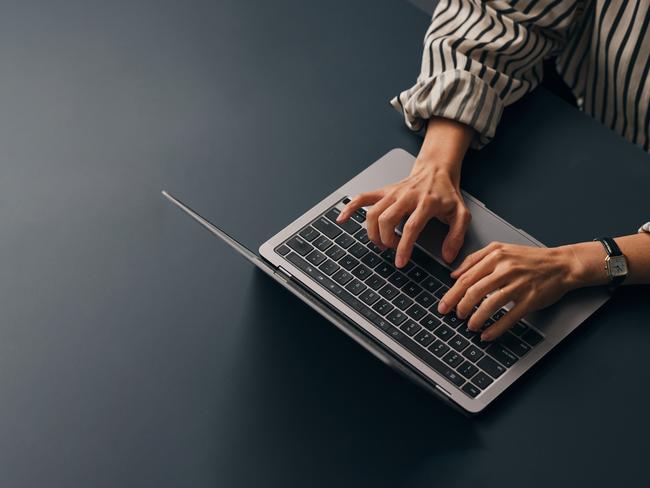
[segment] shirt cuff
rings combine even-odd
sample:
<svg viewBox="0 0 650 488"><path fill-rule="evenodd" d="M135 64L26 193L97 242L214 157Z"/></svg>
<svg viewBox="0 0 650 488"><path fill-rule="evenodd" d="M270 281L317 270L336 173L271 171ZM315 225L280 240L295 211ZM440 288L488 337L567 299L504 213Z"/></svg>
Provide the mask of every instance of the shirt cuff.
<svg viewBox="0 0 650 488"><path fill-rule="evenodd" d="M472 147L479 149L486 145L494 136L503 111L504 105L497 92L479 77L467 71L459 70L448 70L425 79L419 79L415 85L407 90L402 92L391 101L391 105L403 114L406 125L412 130L419 131L423 126L425 121L432 117L437 116L457 121L467 125L476 130L477 135L472 143Z"/></svg>
<svg viewBox="0 0 650 488"><path fill-rule="evenodd" d="M650 233L650 221L639 228L638 232L646 232Z"/></svg>

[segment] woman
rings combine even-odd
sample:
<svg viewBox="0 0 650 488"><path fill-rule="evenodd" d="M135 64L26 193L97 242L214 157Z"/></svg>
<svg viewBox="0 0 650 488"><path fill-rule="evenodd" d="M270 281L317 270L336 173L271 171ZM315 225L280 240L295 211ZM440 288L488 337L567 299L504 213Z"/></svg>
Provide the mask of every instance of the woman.
<svg viewBox="0 0 650 488"><path fill-rule="evenodd" d="M642 42L649 36L650 0L615 2L608 0L550 0L510 1L440 0L426 34L420 74L415 84L390 102L403 114L408 127L417 131L426 124L425 139L410 176L401 182L356 196L338 217L343 222L360 206L372 206L367 215L368 236L379 246L396 248L396 267L403 267L409 260L414 242L429 219L436 217L450 226L443 244L442 256L451 263L462 246L470 217L459 190L462 159L470 146L480 149L492 139L504 108L540 84L544 59L555 58L557 71L570 88L580 108L632 142L650 152L650 42ZM548 249L494 243L468 257L451 275L458 280L438 304L442 314L455 309L458 317L468 318L468 328L479 331L489 316L511 300L515 305L509 313L481 333L482 340L493 340L529 312L551 304L573 288L595 285L629 283L650 283L650 223L642 227L639 234L620 237L613 241L581 243ZM617 245L625 258L610 257L607 264L617 263L618 270L606 265L606 250L614 254ZM401 239L393 230L403 218L407 217Z"/></svg>

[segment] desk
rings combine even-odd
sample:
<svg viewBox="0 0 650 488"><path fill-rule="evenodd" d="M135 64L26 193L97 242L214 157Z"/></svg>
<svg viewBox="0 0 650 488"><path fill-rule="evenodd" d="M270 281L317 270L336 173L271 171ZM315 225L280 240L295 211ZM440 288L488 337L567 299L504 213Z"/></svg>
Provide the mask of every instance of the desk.
<svg viewBox="0 0 650 488"><path fill-rule="evenodd" d="M638 485L646 476L648 382L647 349L650 342L648 288L626 289L477 419L467 419L395 374L163 200L158 191L167 187L253 248L393 146L416 152L420 141L405 129L387 100L416 77L427 16L405 1L392 0L316 2L209 0L6 1L0 19L0 162L0 310L0 473L2 487L178 487L487 486L512 487ZM541 90L508 111L495 142L479 154L471 155L464 169L464 186L499 214L549 244L633 231L649 215L645 192L650 174L649 156ZM611 190L603 176L613 163L629 177L627 191ZM601 195L616 192L607 205Z"/></svg>

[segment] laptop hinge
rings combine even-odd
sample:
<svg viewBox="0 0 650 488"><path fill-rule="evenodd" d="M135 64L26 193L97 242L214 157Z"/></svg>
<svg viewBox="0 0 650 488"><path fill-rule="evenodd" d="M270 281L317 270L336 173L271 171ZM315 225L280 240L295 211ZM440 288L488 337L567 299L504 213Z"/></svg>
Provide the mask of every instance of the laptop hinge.
<svg viewBox="0 0 650 488"><path fill-rule="evenodd" d="M290 281L293 277L290 273L281 266L276 267L276 274L278 274L286 281Z"/></svg>

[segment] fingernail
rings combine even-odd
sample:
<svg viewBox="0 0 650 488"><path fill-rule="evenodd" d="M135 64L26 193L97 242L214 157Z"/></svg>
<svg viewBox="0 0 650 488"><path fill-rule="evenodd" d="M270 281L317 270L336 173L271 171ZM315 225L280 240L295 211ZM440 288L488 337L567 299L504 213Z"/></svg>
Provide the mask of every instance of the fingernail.
<svg viewBox="0 0 650 488"><path fill-rule="evenodd" d="M398 256L395 261L396 267L401 268L406 264L404 258L400 256Z"/></svg>
<svg viewBox="0 0 650 488"><path fill-rule="evenodd" d="M490 341L491 339L491 335L486 332L482 333L484 334L481 334L481 341L486 342Z"/></svg>
<svg viewBox="0 0 650 488"><path fill-rule="evenodd" d="M449 310L449 308L447 304L442 300L439 302L438 311L439 313L446 314Z"/></svg>

